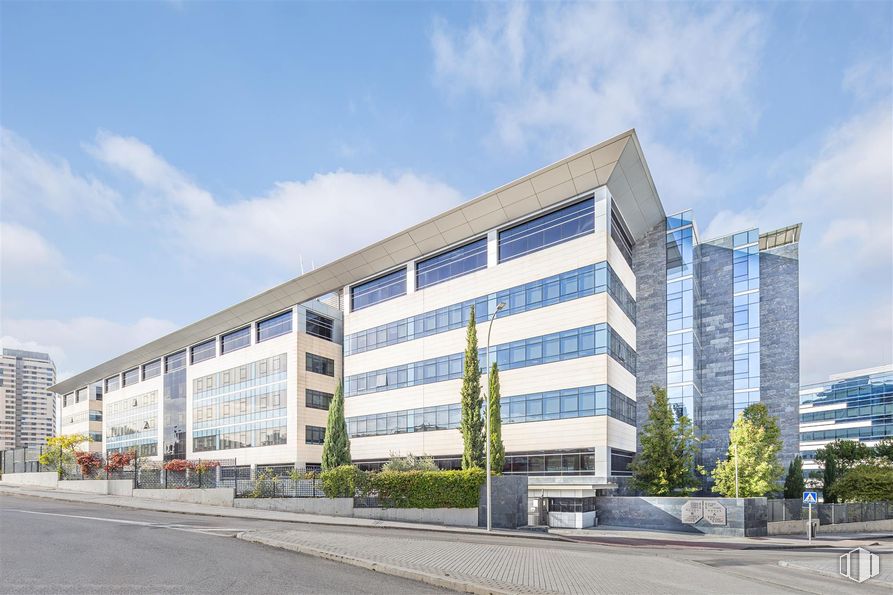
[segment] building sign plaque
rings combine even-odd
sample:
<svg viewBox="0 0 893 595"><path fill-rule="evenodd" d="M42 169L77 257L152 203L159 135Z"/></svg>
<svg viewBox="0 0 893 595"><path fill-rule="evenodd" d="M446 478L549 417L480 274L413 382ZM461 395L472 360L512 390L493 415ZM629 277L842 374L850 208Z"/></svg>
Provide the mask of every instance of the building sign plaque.
<svg viewBox="0 0 893 595"><path fill-rule="evenodd" d="M703 502L699 500L690 500L683 503L682 510L681 522L687 524L695 524L703 518L704 514L704 509Z"/></svg>
<svg viewBox="0 0 893 595"><path fill-rule="evenodd" d="M721 503L714 501L705 501L703 504L703 516L708 523L715 526L725 526L727 523L726 508Z"/></svg>

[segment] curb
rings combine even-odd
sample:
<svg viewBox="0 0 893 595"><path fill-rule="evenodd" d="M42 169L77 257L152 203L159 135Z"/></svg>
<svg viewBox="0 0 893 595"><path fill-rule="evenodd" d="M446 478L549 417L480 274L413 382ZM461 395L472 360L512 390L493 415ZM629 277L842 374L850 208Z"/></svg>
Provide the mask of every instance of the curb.
<svg viewBox="0 0 893 595"><path fill-rule="evenodd" d="M250 532L244 532L236 535L237 539L248 542L291 551L354 566L375 572L412 580L430 585L460 592L478 595L510 595L516 592L496 589L480 584L439 575L424 572L331 552L324 550L296 544L286 543L275 540L268 540L254 535Z"/></svg>
<svg viewBox="0 0 893 595"><path fill-rule="evenodd" d="M787 562L782 560L777 563L780 567L793 569L801 571L810 572L824 576L841 579L844 578L840 574L825 570L805 566L794 563ZM865 582L869 581L874 584L893 587L893 582L879 579L869 579Z"/></svg>
<svg viewBox="0 0 893 595"><path fill-rule="evenodd" d="M56 491L41 494L27 493L17 493L17 488L10 489L6 486L0 486L0 494L24 497L31 497L106 506L113 506L130 510L138 510L176 514L204 516L219 518L227 518L269 522L300 524L350 528L385 529L470 535L506 537L510 538L568 542L573 541L562 536L545 533L537 533L520 530L503 530L491 533L471 531L443 525L419 526L415 525L405 526L393 526L377 524L361 525L342 523L329 522L325 520L305 519L271 519L248 516L243 516L206 511L192 511L174 510L162 507L155 507L151 508L136 506L130 503L110 501L106 502L84 501L78 498L66 497L75 494L70 492ZM234 507L226 510L239 510Z"/></svg>

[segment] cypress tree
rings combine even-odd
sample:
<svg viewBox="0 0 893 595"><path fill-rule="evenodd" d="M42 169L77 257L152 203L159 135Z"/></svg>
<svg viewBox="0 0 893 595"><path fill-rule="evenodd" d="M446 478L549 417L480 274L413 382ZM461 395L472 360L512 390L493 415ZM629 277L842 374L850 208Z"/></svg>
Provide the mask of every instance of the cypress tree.
<svg viewBox="0 0 893 595"><path fill-rule="evenodd" d="M340 381L329 407L326 431L324 440L321 465L323 471L351 464L350 444L344 414L344 401L342 385Z"/></svg>
<svg viewBox="0 0 893 595"><path fill-rule="evenodd" d="M480 380L481 371L478 352L475 315L475 308L473 304L470 309L466 338L466 347L464 361L464 371L461 392L461 415L460 428L463 439L462 469L467 469L477 467L482 469L485 465L485 446L484 427L482 411L483 405Z"/></svg>
<svg viewBox="0 0 893 595"><path fill-rule="evenodd" d="M505 463L505 452L501 434L500 384L497 363L493 361L489 376L489 402L490 424L490 452L491 470L497 474L501 474Z"/></svg>
<svg viewBox="0 0 893 595"><path fill-rule="evenodd" d="M802 464L802 458L798 454L790 463L785 481L784 490L784 498L789 499L800 499L805 488L805 482L803 477Z"/></svg>

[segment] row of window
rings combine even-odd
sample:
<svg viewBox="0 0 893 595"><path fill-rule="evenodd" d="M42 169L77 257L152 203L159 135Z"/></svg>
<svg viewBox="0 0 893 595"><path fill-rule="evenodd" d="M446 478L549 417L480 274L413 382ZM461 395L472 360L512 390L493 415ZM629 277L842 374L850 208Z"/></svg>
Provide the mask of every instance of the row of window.
<svg viewBox="0 0 893 595"><path fill-rule="evenodd" d="M859 418L886 415L893 415L893 395L889 395L879 399L874 399L876 404L864 404L860 406L850 406L846 408L807 413L801 413L800 418L801 423Z"/></svg>
<svg viewBox="0 0 893 595"><path fill-rule="evenodd" d="M193 432L193 452L200 452L279 445L286 444L287 440L287 431L285 419L281 419L262 421L233 427L198 430Z"/></svg>
<svg viewBox="0 0 893 595"><path fill-rule="evenodd" d="M594 198L589 198L498 232L498 262L502 263L594 232L596 219ZM416 263L416 287L422 289L487 267L487 238L481 238ZM406 291L406 267L354 286L350 288L351 310L355 311L404 295Z"/></svg>
<svg viewBox="0 0 893 595"><path fill-rule="evenodd" d="M206 399L194 404L193 411L193 429L218 425L241 423L285 415L286 399L286 382L268 387L241 392L212 399Z"/></svg>
<svg viewBox="0 0 893 595"><path fill-rule="evenodd" d="M893 423L874 423L870 426L857 428L835 429L801 432L800 437L801 442L817 440L856 439L866 440L867 439L881 439L888 436L893 436ZM880 420L872 420L876 422Z"/></svg>
<svg viewBox="0 0 893 595"><path fill-rule="evenodd" d="M153 440L151 441L145 441L126 446L118 446L106 448L106 454L109 455L121 453L130 453L134 454L138 457L146 457L157 456L157 442Z"/></svg>
<svg viewBox="0 0 893 595"><path fill-rule="evenodd" d="M283 354L266 358L193 379L193 398L199 399L242 390L279 381L285 379L287 371L287 355Z"/></svg>
<svg viewBox="0 0 893 595"><path fill-rule="evenodd" d="M608 354L635 375L636 355L630 346L606 323L588 326L493 346L490 355L502 371L600 354ZM463 372L464 352L349 376L345 380L345 396L349 397L460 378ZM479 364L483 370L486 366L486 354L484 348L478 352Z"/></svg>
<svg viewBox="0 0 893 595"><path fill-rule="evenodd" d="M498 303L505 303L506 307L498 313L497 317L510 316L606 291L629 317L635 323L635 302L614 271L607 262L601 262L552 276L406 318L348 335L345 340L345 356L356 354L461 328L467 324L471 306L474 305L477 321L486 321Z"/></svg>
<svg viewBox="0 0 893 595"><path fill-rule="evenodd" d="M826 405L834 403L847 402L857 397L862 397L870 395L877 395L893 394L893 373L884 373L870 376L863 376L839 381L832 384L820 392L816 393L801 395L800 404Z"/></svg>
<svg viewBox="0 0 893 595"><path fill-rule="evenodd" d="M160 358L106 379L104 383L106 393L119 389L122 385L126 387L155 377L161 374L163 360ZM256 342L259 343L292 332L293 312L289 311L267 318L256 323ZM220 335L220 355L251 346L251 325ZM307 310L306 329L308 334L333 341L334 320ZM212 338L192 346L188 350L190 364L195 364L217 357L217 338ZM186 367L187 349L164 357L164 368L165 374Z"/></svg>
<svg viewBox="0 0 893 595"><path fill-rule="evenodd" d="M635 426L635 402L606 384L545 392L504 398L500 400L502 422L506 424L606 415ZM460 428L461 405L457 403L352 417L347 419L348 432L351 438L454 429Z"/></svg>

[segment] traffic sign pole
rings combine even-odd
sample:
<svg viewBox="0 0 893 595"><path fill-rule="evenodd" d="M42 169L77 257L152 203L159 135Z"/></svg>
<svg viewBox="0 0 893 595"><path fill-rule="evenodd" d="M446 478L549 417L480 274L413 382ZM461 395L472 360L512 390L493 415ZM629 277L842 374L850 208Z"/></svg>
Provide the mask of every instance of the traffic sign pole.
<svg viewBox="0 0 893 595"><path fill-rule="evenodd" d="M808 536L808 542L811 543L812 537L812 528L811 530L812 525L811 521L812 517L812 505L811 501L808 505L808 524L807 528Z"/></svg>

